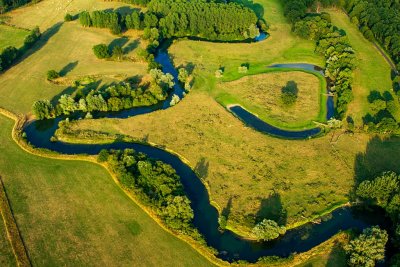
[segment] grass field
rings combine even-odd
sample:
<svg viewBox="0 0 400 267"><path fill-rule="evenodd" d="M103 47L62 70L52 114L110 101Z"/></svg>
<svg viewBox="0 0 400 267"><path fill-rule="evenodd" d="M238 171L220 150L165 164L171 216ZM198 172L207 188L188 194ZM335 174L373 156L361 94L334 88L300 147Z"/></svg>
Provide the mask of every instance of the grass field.
<svg viewBox="0 0 400 267"><path fill-rule="evenodd" d="M390 66L372 43L365 39L362 34L356 26L352 24L346 14L341 11L330 9L328 11L332 18L332 23L340 28L345 30L352 46L355 50L358 64L358 66L354 73L353 91L354 99L349 106L349 115L352 116L358 126L360 126L362 122L362 117L366 115L369 111L369 104L367 98L371 91L375 90L380 92L391 91L392 86L391 77L391 70Z"/></svg>
<svg viewBox="0 0 400 267"><path fill-rule="evenodd" d="M0 266L10 267L13 266L17 266L17 265L14 254L13 253L12 248L9 241L7 237L6 231L3 219L2 219L0 215L0 262Z"/></svg>
<svg viewBox="0 0 400 267"><path fill-rule="evenodd" d="M325 93L325 84L320 84L320 79L312 74L301 72L282 72L278 71L264 74L246 76L240 79L230 82L224 82L218 83L215 90L217 95L215 99L225 105L230 104L239 104L257 115L262 119L276 126L287 128L301 127L310 126L315 127L314 121L325 120L324 116L320 116L321 102L321 94ZM286 86L289 82L295 82L298 90L298 97L293 106L285 106L281 101L282 88Z"/></svg>
<svg viewBox="0 0 400 267"><path fill-rule="evenodd" d="M206 266L211 264L188 245L160 228L157 223L132 202L128 196L116 185L106 170L91 163L75 161L63 161L42 158L28 154L19 148L11 138L12 121L0 115L0 148L2 152L0 159L0 169L13 211L33 264L39 266L60 266L64 265L81 266L96 266L100 265L111 266L119 265L172 266Z"/></svg>
<svg viewBox="0 0 400 267"><path fill-rule="evenodd" d="M108 30L94 29L84 29L77 22L63 23L58 21L63 18L66 10L52 10L61 3L65 5L64 1L58 1L46 0L38 4L16 10L10 14L12 22L18 23L18 26L32 27L37 24L42 26L43 36L28 54L24 60L0 75L0 105L9 110L20 113L30 112L32 104L38 99L50 99L67 91L67 85L60 86L46 81L46 74L48 70L53 69L59 71L70 80L86 75L94 75L104 82L113 81L115 77L122 78L146 74L147 65L139 62L119 62L99 60L95 57L92 51L93 46L100 43L110 44L112 42L124 43L133 48L140 45L140 40L136 38L125 39L112 35ZM93 7L104 8L114 6L121 6L121 3L114 3L97 1L87 1L82 0L72 2L69 8L84 8L91 2ZM130 49L129 56L135 54L135 49ZM35 20L43 20L43 23ZM46 15L42 13L46 11Z"/></svg>
<svg viewBox="0 0 400 267"><path fill-rule="evenodd" d="M5 25L0 25L0 33L1 31L0 38L0 51L9 46L13 46L17 48L19 48L24 44L24 40L26 36L30 33L26 30L16 28Z"/></svg>

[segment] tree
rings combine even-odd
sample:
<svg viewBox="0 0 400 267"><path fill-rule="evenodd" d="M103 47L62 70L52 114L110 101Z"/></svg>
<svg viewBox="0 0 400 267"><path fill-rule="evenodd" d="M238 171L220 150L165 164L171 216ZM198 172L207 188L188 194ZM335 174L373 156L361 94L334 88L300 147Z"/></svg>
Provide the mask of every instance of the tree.
<svg viewBox="0 0 400 267"><path fill-rule="evenodd" d="M97 160L99 162L105 162L107 161L110 154L109 154L108 150L104 149L102 149L98 155Z"/></svg>
<svg viewBox="0 0 400 267"><path fill-rule="evenodd" d="M40 101L36 101L33 105L33 112L37 119L40 120L47 118L51 118L53 116L54 110L54 109L50 101L46 100L38 100Z"/></svg>
<svg viewBox="0 0 400 267"><path fill-rule="evenodd" d="M74 18L71 14L67 13L64 18L65 23L66 22L73 21L74 19Z"/></svg>
<svg viewBox="0 0 400 267"><path fill-rule="evenodd" d="M281 235L282 235L286 232L286 228L283 226L279 226L276 222L272 220L265 219L259 223L254 227L252 231L252 235L258 240L269 241L277 238Z"/></svg>
<svg viewBox="0 0 400 267"><path fill-rule="evenodd" d="M107 45L105 44L98 44L93 47L93 51L97 58L102 59L111 57L110 56L109 49Z"/></svg>
<svg viewBox="0 0 400 267"><path fill-rule="evenodd" d="M122 47L118 45L117 45L113 48L112 53L112 57L115 59L120 60L122 59L124 54L123 51Z"/></svg>
<svg viewBox="0 0 400 267"><path fill-rule="evenodd" d="M77 110L78 106L74 99L69 95L65 94L61 96L59 100L59 105L63 113L68 115L69 114L74 111Z"/></svg>
<svg viewBox="0 0 400 267"><path fill-rule="evenodd" d="M161 213L164 219L169 226L174 229L182 229L187 228L188 224L190 223L194 216L193 210L190 206L190 200L185 196L175 196L167 198L167 206L162 208L162 212Z"/></svg>
<svg viewBox="0 0 400 267"><path fill-rule="evenodd" d="M53 70L49 70L47 73L47 80L51 81L60 77L60 75L57 71Z"/></svg>
<svg viewBox="0 0 400 267"><path fill-rule="evenodd" d="M298 97L298 90L297 85L294 81L290 81L282 88L281 93L281 99L283 103L285 106L289 106L293 105L296 101Z"/></svg>
<svg viewBox="0 0 400 267"><path fill-rule="evenodd" d="M345 251L349 257L349 261L348 262L350 266L358 266L373 267L377 261L381 261L384 260L385 254L385 246L388 240L388 235L385 230L381 230L378 226L365 229L361 235L355 239L350 241L350 243L344 246Z"/></svg>

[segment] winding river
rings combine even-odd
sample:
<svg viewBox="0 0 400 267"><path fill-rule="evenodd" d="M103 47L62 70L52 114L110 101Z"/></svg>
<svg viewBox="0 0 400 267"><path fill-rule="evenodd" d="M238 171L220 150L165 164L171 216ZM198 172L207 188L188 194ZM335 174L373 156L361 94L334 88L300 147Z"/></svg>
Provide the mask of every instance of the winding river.
<svg viewBox="0 0 400 267"><path fill-rule="evenodd" d="M86 144L72 144L60 142L51 142L50 139L54 134L62 118L58 118L53 120L33 121L26 125L24 130L27 135L27 141L35 147L47 149L65 154L87 154L94 155L103 149L119 149L132 148L138 152L143 152L152 158L160 160L172 166L180 177L187 195L191 201L191 206L194 211L194 225L205 238L207 244L218 251L218 257L231 262L237 260L246 260L250 262L256 262L259 257L273 255L285 257L293 253L304 252L325 241L340 231L352 228L362 229L378 222L372 220L379 216L370 216L355 211L349 208L343 208L335 210L328 219L322 221L318 224L307 224L288 231L283 237L271 242L258 242L246 240L241 238L229 230L222 232L218 231L218 211L211 205L207 189L191 168L182 162L178 157L159 148L141 144L116 142L109 144L90 145ZM171 97L162 103L151 107L136 108L115 113L101 114L103 113L94 114L94 117L124 118L149 113L155 110L169 108ZM156 61L163 65L163 71L170 73L177 79L177 71L174 67L169 57L166 49L161 49L156 57ZM183 91L176 81L172 94L183 97Z"/></svg>

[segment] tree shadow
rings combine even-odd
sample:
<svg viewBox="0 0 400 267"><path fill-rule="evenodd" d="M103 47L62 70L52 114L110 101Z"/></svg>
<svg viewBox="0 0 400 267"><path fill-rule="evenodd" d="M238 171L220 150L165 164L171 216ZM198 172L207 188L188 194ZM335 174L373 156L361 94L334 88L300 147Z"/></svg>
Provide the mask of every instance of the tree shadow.
<svg viewBox="0 0 400 267"><path fill-rule="evenodd" d="M54 106L58 103L58 101L62 95L66 94L71 95L74 93L77 88L73 86L70 86L64 89L59 93L54 96L53 97L50 101Z"/></svg>
<svg viewBox="0 0 400 267"><path fill-rule="evenodd" d="M280 225L286 225L287 221L287 212L285 208L283 207L280 194L276 192L274 192L267 198L261 199L261 201L259 209L255 217L256 219L256 224L264 219L274 220L276 222Z"/></svg>
<svg viewBox="0 0 400 267"><path fill-rule="evenodd" d="M116 39L115 39L112 41L111 42L108 46L110 51L112 51L114 47L118 46L122 47L126 45L125 44L129 41L129 38L127 37L121 37Z"/></svg>
<svg viewBox="0 0 400 267"><path fill-rule="evenodd" d="M227 204L223 210L222 209L221 215L225 217L227 221L231 212L232 206L232 197L230 197L227 203Z"/></svg>
<svg viewBox="0 0 400 267"><path fill-rule="evenodd" d="M384 100L384 98L380 92L376 90L372 90L368 96L367 98L369 103L373 103L376 100Z"/></svg>
<svg viewBox="0 0 400 267"><path fill-rule="evenodd" d="M356 154L354 170L355 170L355 181L353 191L362 181L369 180L373 179L380 174L385 171L389 171L400 172L400 137L390 137L382 138L375 135L368 143L365 152Z"/></svg>
<svg viewBox="0 0 400 267"><path fill-rule="evenodd" d="M254 11L257 16L259 19L263 19L264 15L264 8L261 4L257 3L254 3L253 0L232 0L227 2L231 2L238 3Z"/></svg>
<svg viewBox="0 0 400 267"><path fill-rule="evenodd" d="M114 11L119 13L120 14L124 16L132 14L133 11L140 11L140 9L138 8L134 8L130 6L121 6L123 7L119 7L115 9L114 10Z"/></svg>
<svg viewBox="0 0 400 267"><path fill-rule="evenodd" d="M208 176L209 168L209 162L207 162L206 158L202 157L198 163L197 163L195 167L195 171L198 175L200 179L203 179L207 177Z"/></svg>
<svg viewBox="0 0 400 267"><path fill-rule="evenodd" d="M78 65L79 61L74 61L76 62L71 62L69 63L61 69L59 73L61 77L62 76L65 76L70 72Z"/></svg>
<svg viewBox="0 0 400 267"><path fill-rule="evenodd" d="M134 40L125 45L123 48L124 53L127 54L131 52L137 48L139 46L140 42L140 41L136 39L137 40Z"/></svg>
<svg viewBox="0 0 400 267"><path fill-rule="evenodd" d="M63 24L63 22L58 22L41 34L41 37L35 43L32 47L25 51L24 52L14 63L11 67L17 65L32 55L40 50L45 46L52 36L54 36L60 29Z"/></svg>

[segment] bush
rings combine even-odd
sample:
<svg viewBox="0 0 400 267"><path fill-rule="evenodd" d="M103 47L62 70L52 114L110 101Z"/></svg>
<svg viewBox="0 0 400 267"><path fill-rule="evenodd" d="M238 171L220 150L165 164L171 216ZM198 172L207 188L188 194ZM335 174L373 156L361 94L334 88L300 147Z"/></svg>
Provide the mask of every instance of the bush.
<svg viewBox="0 0 400 267"><path fill-rule="evenodd" d="M74 18L71 14L67 13L64 18L65 23L66 22L73 21L74 19Z"/></svg>
<svg viewBox="0 0 400 267"><path fill-rule="evenodd" d="M53 70L49 70L47 73L47 80L51 81L60 77L60 75L57 71Z"/></svg>
<svg viewBox="0 0 400 267"><path fill-rule="evenodd" d="M279 237L279 235L282 235L286 232L286 228L284 226L280 226L274 221L265 219L259 223L253 228L252 233L254 237L258 240L268 241L271 240L275 239Z"/></svg>
<svg viewBox="0 0 400 267"><path fill-rule="evenodd" d="M281 99L284 105L289 106L293 105L296 101L298 96L298 91L297 84L293 81L289 81L286 86L282 88L282 90Z"/></svg>
<svg viewBox="0 0 400 267"><path fill-rule="evenodd" d="M93 47L93 51L96 57L100 59L109 58L110 58L110 55L108 46L105 44L98 44Z"/></svg>
<svg viewBox="0 0 400 267"><path fill-rule="evenodd" d="M105 162L107 161L109 156L109 152L105 149L103 149L103 151L102 149L98 155L97 160L99 162Z"/></svg>

